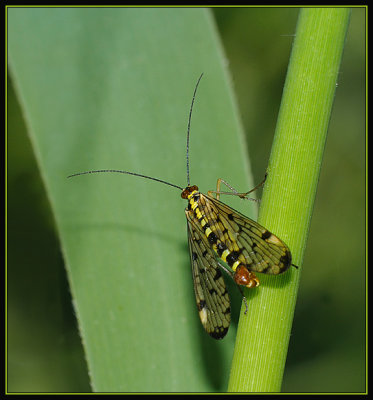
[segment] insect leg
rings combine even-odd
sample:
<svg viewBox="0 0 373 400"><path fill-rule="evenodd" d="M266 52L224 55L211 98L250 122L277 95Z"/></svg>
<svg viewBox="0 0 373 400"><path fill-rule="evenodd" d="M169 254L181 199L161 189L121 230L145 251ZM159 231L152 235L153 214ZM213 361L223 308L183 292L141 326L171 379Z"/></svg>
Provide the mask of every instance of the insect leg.
<svg viewBox="0 0 373 400"><path fill-rule="evenodd" d="M221 199L220 198L220 194L236 195L240 195L239 194L236 189L235 189L228 183L221 178L218 178L217 183L216 191L208 191L208 195L212 195L213 192L216 196L217 200ZM233 192L222 192L220 191L220 187L221 183L223 183Z"/></svg>
<svg viewBox="0 0 373 400"><path fill-rule="evenodd" d="M266 174L263 181L256 186L248 192L240 193L235 189L227 182L222 179L223 178L218 178L217 183L217 187L216 191L208 191L208 195L212 196L213 192L216 196L216 199L219 200L221 194L226 195L232 195L239 196L240 198L249 200L253 201L257 201L259 200L255 199L248 197L247 198L248 194L256 190L262 186L265 182L267 175L268 174ZM224 192L220 191L220 188L221 182L231 190L231 192Z"/></svg>
<svg viewBox="0 0 373 400"><path fill-rule="evenodd" d="M258 189L263 186L267 178L267 173L266 171L263 181L259 183L259 184L249 191L248 192L239 194L240 197L242 198L246 198L247 195L252 192ZM241 196L242 195L244 196Z"/></svg>

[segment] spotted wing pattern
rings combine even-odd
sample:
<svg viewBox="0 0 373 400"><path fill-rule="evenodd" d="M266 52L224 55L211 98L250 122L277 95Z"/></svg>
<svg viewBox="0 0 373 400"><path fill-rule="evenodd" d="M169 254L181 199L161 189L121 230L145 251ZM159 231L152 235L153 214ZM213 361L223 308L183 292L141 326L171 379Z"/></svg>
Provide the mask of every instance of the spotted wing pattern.
<svg viewBox="0 0 373 400"><path fill-rule="evenodd" d="M240 261L243 262L250 271L275 275L286 271L291 266L291 254L289 248L283 241L256 222L209 195L201 195L200 205L203 201L209 221L214 221L210 224L212 230L231 252L236 252Z"/></svg>
<svg viewBox="0 0 373 400"><path fill-rule="evenodd" d="M222 339L227 333L230 323L230 300L220 268L216 256L193 214L186 211L188 231L188 238L194 288L197 305L201 322L204 328L209 335L216 339Z"/></svg>

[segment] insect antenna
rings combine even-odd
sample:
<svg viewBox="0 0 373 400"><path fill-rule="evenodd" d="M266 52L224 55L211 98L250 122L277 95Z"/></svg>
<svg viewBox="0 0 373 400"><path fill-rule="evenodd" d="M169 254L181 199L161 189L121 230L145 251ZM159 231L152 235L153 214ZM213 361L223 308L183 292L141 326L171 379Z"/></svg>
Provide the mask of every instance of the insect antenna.
<svg viewBox="0 0 373 400"><path fill-rule="evenodd" d="M160 179L140 174L127 171L110 169L105 169L103 170L94 170L76 173L68 176L67 178L83 175L97 173L118 173L131 175L140 177L158 182L177 188L183 191L183 188L179 186Z"/></svg>
<svg viewBox="0 0 373 400"><path fill-rule="evenodd" d="M187 130L187 143L186 154L187 174L187 186L190 186L189 167L189 146L190 128L192 112L193 107L196 94L199 83L203 75L203 72L198 79L198 80L195 87L192 100L190 109L189 114Z"/></svg>
<svg viewBox="0 0 373 400"><path fill-rule="evenodd" d="M172 187L178 188L178 189L183 191L185 189L179 186L160 179L132 172L120 170L110 169L104 169L102 170L93 170L82 172L72 174L67 177L68 178L74 177L82 175L97 173L118 173L131 175L140 177L162 183ZM192 112L195 98L198 86L201 79L203 75L203 72L198 79L194 91L190 109L189 114L187 130L187 148L186 152L187 168L187 185L190 186L189 169L189 146L190 128Z"/></svg>

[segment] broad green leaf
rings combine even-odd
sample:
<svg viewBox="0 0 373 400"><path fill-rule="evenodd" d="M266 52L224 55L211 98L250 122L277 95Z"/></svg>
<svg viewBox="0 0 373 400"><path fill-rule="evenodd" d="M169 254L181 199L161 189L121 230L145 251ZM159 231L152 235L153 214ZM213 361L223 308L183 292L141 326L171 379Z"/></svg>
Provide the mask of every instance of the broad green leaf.
<svg viewBox="0 0 373 400"><path fill-rule="evenodd" d="M115 174L93 175L67 179L70 174L86 170L107 168L127 170L160 178L181 186L186 185L185 153L187 120L194 86L200 73L204 73L197 95L192 121L190 151L191 183L199 185L202 191L213 189L217 178L222 177L237 187L251 187L242 134L219 41L209 12L202 9L78 8L16 8L8 10L8 63L59 234L74 306L85 351L92 387L96 391L189 391L226 390L236 324L223 342L214 342L202 331L196 310L187 247L184 203L177 189L139 178ZM251 204L243 204L246 215Z"/></svg>

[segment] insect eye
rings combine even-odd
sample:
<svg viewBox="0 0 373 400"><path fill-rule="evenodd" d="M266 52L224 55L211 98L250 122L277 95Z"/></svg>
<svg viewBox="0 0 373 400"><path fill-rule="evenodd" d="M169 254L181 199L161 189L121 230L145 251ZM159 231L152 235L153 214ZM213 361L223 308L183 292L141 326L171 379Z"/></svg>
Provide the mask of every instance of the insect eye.
<svg viewBox="0 0 373 400"><path fill-rule="evenodd" d="M198 191L198 186L194 185L192 186L188 186L182 191L181 196L184 199L188 199L188 196L195 191ZM194 196L193 197L194 199Z"/></svg>

